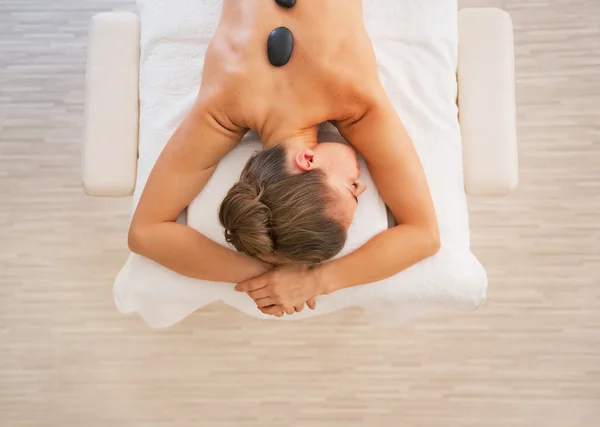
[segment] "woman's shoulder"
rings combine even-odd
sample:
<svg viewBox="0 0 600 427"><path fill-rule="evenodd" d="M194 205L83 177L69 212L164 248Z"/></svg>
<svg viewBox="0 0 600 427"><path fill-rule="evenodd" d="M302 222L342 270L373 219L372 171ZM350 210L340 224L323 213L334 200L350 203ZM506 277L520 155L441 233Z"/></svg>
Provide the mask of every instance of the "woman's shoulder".
<svg viewBox="0 0 600 427"><path fill-rule="evenodd" d="M248 108L248 100L253 98L255 82L250 79L250 72L242 61L237 62L223 57L222 52L207 52L200 87L196 103L213 114L227 119L241 128L251 128L252 116L256 114L256 109Z"/></svg>

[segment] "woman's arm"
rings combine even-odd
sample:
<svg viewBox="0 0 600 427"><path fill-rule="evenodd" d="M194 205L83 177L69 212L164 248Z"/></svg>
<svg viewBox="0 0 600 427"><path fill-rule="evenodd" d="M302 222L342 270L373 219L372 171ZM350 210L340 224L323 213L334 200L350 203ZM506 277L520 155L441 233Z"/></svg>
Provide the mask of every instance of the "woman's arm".
<svg viewBox="0 0 600 427"><path fill-rule="evenodd" d="M375 236L357 250L343 257L321 265L314 270L318 287L318 294L329 294L340 289L378 281L390 277L428 257L434 255L439 249L439 238L434 231L410 225L401 224Z"/></svg>
<svg viewBox="0 0 600 427"><path fill-rule="evenodd" d="M337 126L342 136L364 156L375 183L384 201L391 211L398 225L375 236L359 249L343 257L333 260L318 267L315 272L323 287L322 292L329 293L339 289L373 282L389 277L436 253L440 246L439 233L436 215L423 168L411 139L387 96L383 92L367 111L359 120L348 123L338 123Z"/></svg>
<svg viewBox="0 0 600 427"><path fill-rule="evenodd" d="M219 245L188 226L176 223L176 218L203 189L219 162L240 140L244 131L214 114L204 105L197 103L173 135L158 159L149 177L132 220L128 238L129 247L131 251L148 258L176 272L193 278L234 283L249 279L268 271L272 266Z"/></svg>

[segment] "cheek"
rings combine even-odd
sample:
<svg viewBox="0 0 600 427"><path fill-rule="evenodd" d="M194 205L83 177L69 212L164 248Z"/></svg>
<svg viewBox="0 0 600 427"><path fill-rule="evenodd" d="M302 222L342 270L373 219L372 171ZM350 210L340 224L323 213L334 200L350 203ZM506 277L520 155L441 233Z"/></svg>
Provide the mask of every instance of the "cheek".
<svg viewBox="0 0 600 427"><path fill-rule="evenodd" d="M356 174L356 166L357 158L355 152L351 148L342 145L335 155L334 160L334 168L338 174L350 177Z"/></svg>
<svg viewBox="0 0 600 427"><path fill-rule="evenodd" d="M344 144L336 143L323 143L319 145L320 154L323 161L322 166L328 174L335 176L337 178L342 180L347 183L357 178L356 164L357 156L355 151L350 147Z"/></svg>

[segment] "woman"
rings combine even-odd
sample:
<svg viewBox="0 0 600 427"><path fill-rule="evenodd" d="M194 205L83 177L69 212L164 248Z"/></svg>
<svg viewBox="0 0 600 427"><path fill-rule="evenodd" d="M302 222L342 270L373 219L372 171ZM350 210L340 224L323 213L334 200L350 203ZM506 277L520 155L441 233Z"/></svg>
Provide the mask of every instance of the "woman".
<svg viewBox="0 0 600 427"><path fill-rule="evenodd" d="M436 217L424 172L410 138L380 83L373 48L364 26L361 0L301 1L288 10L272 0L223 0L221 19L206 54L200 90L194 106L169 141L152 170L137 207L129 232L129 249L186 276L207 280L238 283L236 290L249 293L263 313L280 316L302 310L306 301L314 309L314 297L348 287L372 282L387 278L437 252L440 244ZM174 222L179 214L205 186L220 159L232 149L249 129L258 131L265 149L249 161L240 179L223 202L219 214L228 239L239 251L224 248L187 226ZM359 197L365 188L360 181L356 154L348 145L317 142L317 126L327 120L335 125L347 142L362 153L380 193L399 225L380 233L352 254L324 263L341 249ZM289 28L296 39L289 63L275 68L267 59L266 40L272 29L282 26Z"/></svg>

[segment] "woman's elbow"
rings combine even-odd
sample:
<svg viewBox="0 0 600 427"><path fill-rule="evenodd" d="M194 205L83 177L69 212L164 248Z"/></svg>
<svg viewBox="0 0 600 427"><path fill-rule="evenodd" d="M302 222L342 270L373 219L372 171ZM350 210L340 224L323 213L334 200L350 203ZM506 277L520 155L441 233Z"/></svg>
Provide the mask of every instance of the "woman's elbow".
<svg viewBox="0 0 600 427"><path fill-rule="evenodd" d="M144 228L134 224L132 224L129 229L128 236L128 246L130 251L137 254L141 255L144 251L144 243L146 240L145 236L146 234Z"/></svg>
<svg viewBox="0 0 600 427"><path fill-rule="evenodd" d="M439 231L437 227L435 227L425 231L427 244L427 256L433 256L439 251L441 247L441 243Z"/></svg>

